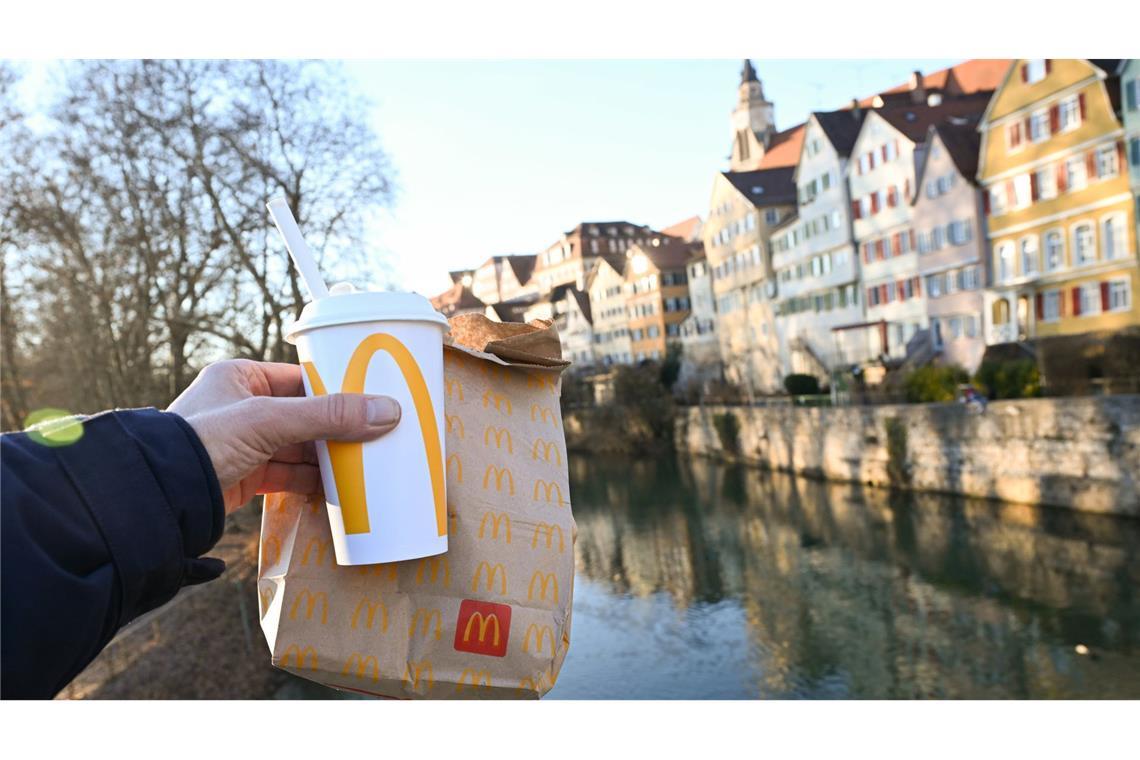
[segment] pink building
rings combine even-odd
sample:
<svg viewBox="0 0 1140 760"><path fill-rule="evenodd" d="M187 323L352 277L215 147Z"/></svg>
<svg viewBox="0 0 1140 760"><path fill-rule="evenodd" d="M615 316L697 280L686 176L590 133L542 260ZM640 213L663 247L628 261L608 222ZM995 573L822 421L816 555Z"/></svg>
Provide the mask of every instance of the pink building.
<svg viewBox="0 0 1140 760"><path fill-rule="evenodd" d="M926 142L929 147L918 166L912 212L912 225L915 235L918 272L924 292L932 346L945 363L960 365L972 374L980 362L985 349L982 320L983 290L986 283L986 233L981 194L976 184L980 138L974 119L952 119L930 126Z"/></svg>

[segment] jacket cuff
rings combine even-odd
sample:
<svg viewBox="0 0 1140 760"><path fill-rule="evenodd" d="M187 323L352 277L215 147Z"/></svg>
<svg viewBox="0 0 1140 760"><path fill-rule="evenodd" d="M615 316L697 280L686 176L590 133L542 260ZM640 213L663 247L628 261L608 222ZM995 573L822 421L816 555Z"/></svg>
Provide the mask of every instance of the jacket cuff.
<svg viewBox="0 0 1140 760"><path fill-rule="evenodd" d="M120 578L122 623L168 600L185 584L211 579L221 573L220 563L205 566L197 558L215 545L224 530L224 504L217 478L202 444L190 426L178 415L151 409L109 411L84 420L84 428L99 435L84 435L75 443L56 450L103 533Z"/></svg>

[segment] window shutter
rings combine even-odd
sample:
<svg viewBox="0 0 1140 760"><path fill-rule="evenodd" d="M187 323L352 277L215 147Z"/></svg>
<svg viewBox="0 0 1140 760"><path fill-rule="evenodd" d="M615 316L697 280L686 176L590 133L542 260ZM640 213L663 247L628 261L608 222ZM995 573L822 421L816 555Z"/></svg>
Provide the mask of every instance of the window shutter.
<svg viewBox="0 0 1140 760"><path fill-rule="evenodd" d="M988 217L991 215L991 204L990 193L988 189L982 191L983 203L983 207L984 215Z"/></svg>
<svg viewBox="0 0 1140 760"><path fill-rule="evenodd" d="M1052 105L1049 110L1049 120L1051 133L1056 133L1060 130L1059 111L1059 105Z"/></svg>
<svg viewBox="0 0 1140 760"><path fill-rule="evenodd" d="M1057 167L1056 176L1057 174L1057 185L1058 193L1064 193L1067 189L1067 164L1062 160Z"/></svg>
<svg viewBox="0 0 1140 760"><path fill-rule="evenodd" d="M879 197L878 192L871 193L871 214L876 214L879 210Z"/></svg>
<svg viewBox="0 0 1140 760"><path fill-rule="evenodd" d="M1072 310L1073 316L1078 316L1081 314L1080 295L1080 287L1073 287L1071 291L1072 299Z"/></svg>
<svg viewBox="0 0 1140 760"><path fill-rule="evenodd" d="M1025 136L1027 140L1032 140L1031 117L1025 117L1023 124L1024 124L1023 128Z"/></svg>
<svg viewBox="0 0 1140 760"><path fill-rule="evenodd" d="M874 304L874 299L873 295L876 289L872 287L867 289L866 300L868 304Z"/></svg>
<svg viewBox="0 0 1140 760"><path fill-rule="evenodd" d="M865 263L870 264L871 262L871 243L863 243L863 257Z"/></svg>
<svg viewBox="0 0 1140 760"><path fill-rule="evenodd" d="M1082 122L1084 122L1086 118L1086 95L1082 91L1078 97L1080 120Z"/></svg>
<svg viewBox="0 0 1140 760"><path fill-rule="evenodd" d="M893 186L888 189L887 203L891 207L896 207L898 204L898 194L897 187Z"/></svg>
<svg viewBox="0 0 1140 760"><path fill-rule="evenodd" d="M909 178L907 178L904 185L905 189L905 197L910 198L911 196L911 183Z"/></svg>
<svg viewBox="0 0 1140 760"><path fill-rule="evenodd" d="M1051 59L1045 59L1044 62L1045 72L1046 76L1050 74L1052 66L1051 63Z"/></svg>
<svg viewBox="0 0 1140 760"><path fill-rule="evenodd" d="M1039 196L1038 177L1036 172L1030 172L1030 179L1031 201L1036 202Z"/></svg>
<svg viewBox="0 0 1140 760"><path fill-rule="evenodd" d="M1090 151L1086 156L1086 164L1087 176L1090 181L1098 177L1095 151Z"/></svg>
<svg viewBox="0 0 1140 760"><path fill-rule="evenodd" d="M1028 68L1027 64L1022 64L1020 68L1020 72L1021 80L1024 84L1028 82Z"/></svg>
<svg viewBox="0 0 1140 760"><path fill-rule="evenodd" d="M1043 303L1043 294L1038 292L1035 296L1035 305L1036 319L1039 321L1043 320L1044 316Z"/></svg>
<svg viewBox="0 0 1140 760"><path fill-rule="evenodd" d="M887 288L886 284L879 285L880 299L880 303L887 303Z"/></svg>
<svg viewBox="0 0 1140 760"><path fill-rule="evenodd" d="M900 233L894 233L892 236L892 255L897 256L901 255L901 246Z"/></svg>
<svg viewBox="0 0 1140 760"><path fill-rule="evenodd" d="M909 243L909 250L915 250L915 231L912 229L908 231Z"/></svg>
<svg viewBox="0 0 1140 760"><path fill-rule="evenodd" d="M888 147L885 143L881 148L882 159L884 163L888 160Z"/></svg>
<svg viewBox="0 0 1140 760"><path fill-rule="evenodd" d="M1128 164L1127 159L1125 144L1123 140L1117 143L1118 165L1118 173L1125 172L1125 168Z"/></svg>
<svg viewBox="0 0 1140 760"><path fill-rule="evenodd" d="M899 154L898 144L898 140L896 139L894 140L893 141L894 151L894 155L897 157Z"/></svg>
<svg viewBox="0 0 1140 760"><path fill-rule="evenodd" d="M1102 311L1106 312L1110 310L1110 296L1109 281L1101 281L1099 284L1100 288L1101 304Z"/></svg>
<svg viewBox="0 0 1140 760"><path fill-rule="evenodd" d="M916 275L913 279L913 292L916 297L921 295L921 278Z"/></svg>
<svg viewBox="0 0 1140 760"><path fill-rule="evenodd" d="M1005 189L1007 204L1010 207L1014 207L1016 203L1016 198L1014 188L1014 183L1011 181L1006 181L1005 185Z"/></svg>
<svg viewBox="0 0 1140 760"><path fill-rule="evenodd" d="M869 170L873 170L875 167L875 153L873 150L868 153L868 164Z"/></svg>

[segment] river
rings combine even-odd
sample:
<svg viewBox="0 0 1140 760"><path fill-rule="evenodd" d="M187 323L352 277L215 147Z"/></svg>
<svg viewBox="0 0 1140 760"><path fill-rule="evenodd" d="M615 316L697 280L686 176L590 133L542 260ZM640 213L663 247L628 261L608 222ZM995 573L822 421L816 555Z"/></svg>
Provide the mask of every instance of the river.
<svg viewBox="0 0 1140 760"><path fill-rule="evenodd" d="M1140 521L937 495L898 493L671 456L651 460L575 456L570 460L571 492L578 529L571 648L550 699L713 698L1140 698Z"/></svg>

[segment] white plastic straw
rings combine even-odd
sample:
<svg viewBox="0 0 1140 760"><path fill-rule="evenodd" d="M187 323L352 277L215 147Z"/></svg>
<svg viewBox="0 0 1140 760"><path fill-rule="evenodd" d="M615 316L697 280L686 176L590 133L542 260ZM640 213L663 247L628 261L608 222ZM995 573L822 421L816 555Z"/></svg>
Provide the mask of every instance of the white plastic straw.
<svg viewBox="0 0 1140 760"><path fill-rule="evenodd" d="M284 241L292 260L312 298L319 299L329 296L328 289L319 271L314 255L304 239L285 198L279 197L268 202L267 207Z"/></svg>

